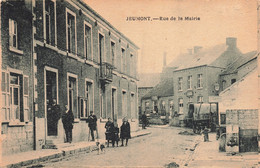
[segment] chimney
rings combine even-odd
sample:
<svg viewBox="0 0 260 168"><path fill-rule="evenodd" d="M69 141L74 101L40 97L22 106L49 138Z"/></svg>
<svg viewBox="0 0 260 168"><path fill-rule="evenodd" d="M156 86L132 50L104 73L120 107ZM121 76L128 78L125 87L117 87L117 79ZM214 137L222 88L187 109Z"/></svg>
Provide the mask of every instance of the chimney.
<svg viewBox="0 0 260 168"><path fill-rule="evenodd" d="M227 37L226 40L226 45L230 46L228 47L231 48L236 48L237 40L237 38L233 37Z"/></svg>
<svg viewBox="0 0 260 168"><path fill-rule="evenodd" d="M194 46L194 54L198 54L196 53L201 52L199 51L203 48L200 46Z"/></svg>
<svg viewBox="0 0 260 168"><path fill-rule="evenodd" d="M163 57L163 67L166 67L166 58L167 54L168 53L164 52Z"/></svg>
<svg viewBox="0 0 260 168"><path fill-rule="evenodd" d="M192 49L186 49L188 50L188 54L191 55L192 55L192 50L194 49L190 48Z"/></svg>

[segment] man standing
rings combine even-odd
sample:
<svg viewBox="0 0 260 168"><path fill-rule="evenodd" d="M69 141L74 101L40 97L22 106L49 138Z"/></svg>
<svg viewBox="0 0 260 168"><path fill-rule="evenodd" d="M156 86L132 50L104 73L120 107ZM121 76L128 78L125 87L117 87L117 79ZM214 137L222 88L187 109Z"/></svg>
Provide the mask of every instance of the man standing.
<svg viewBox="0 0 260 168"><path fill-rule="evenodd" d="M56 99L53 99L51 105L48 104L48 100L47 103L47 114L48 130L48 135L57 136L57 132L58 122L61 117L61 111L60 107L57 103Z"/></svg>
<svg viewBox="0 0 260 168"><path fill-rule="evenodd" d="M94 135L94 131L96 131L97 127L96 129L97 125L97 118L93 113L93 111L90 111L90 115L87 120L89 123L88 124L92 139L93 142L95 140Z"/></svg>
<svg viewBox="0 0 260 168"><path fill-rule="evenodd" d="M147 121L147 117L145 113L145 111L141 117L142 123L142 129L146 129L145 126L146 128Z"/></svg>
<svg viewBox="0 0 260 168"><path fill-rule="evenodd" d="M68 142L71 143L72 141L72 132L74 120L74 116L72 112L72 110L71 112L66 104L65 108L65 112L62 117L62 121L66 136L66 141L64 142Z"/></svg>
<svg viewBox="0 0 260 168"><path fill-rule="evenodd" d="M122 123L120 131L121 131L120 133L120 137L122 142L121 146L124 146L124 139L126 139L126 143L125 144L127 147L128 143L128 139L132 138L131 137L130 132L130 125L127 119L125 118L123 118L123 123Z"/></svg>

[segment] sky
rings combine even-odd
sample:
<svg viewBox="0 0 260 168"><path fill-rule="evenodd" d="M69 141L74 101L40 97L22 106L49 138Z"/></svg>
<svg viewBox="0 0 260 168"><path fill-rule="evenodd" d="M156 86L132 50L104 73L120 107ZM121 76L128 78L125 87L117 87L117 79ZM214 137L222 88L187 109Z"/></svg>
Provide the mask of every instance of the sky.
<svg viewBox="0 0 260 168"><path fill-rule="evenodd" d="M138 52L138 73L161 73L163 65L163 53L167 52L167 64L173 60L181 53L187 52L187 49L196 46L201 46L205 48L216 45L225 43L226 37L237 37L237 46L243 54L257 49L257 5L256 0L189 0L84 0L84 2L97 12L117 29L121 32L137 45L140 49ZM127 17L151 17L150 21L127 21ZM191 17L198 18L201 20L185 20L185 17ZM169 20L156 20L152 18L167 17ZM182 17L184 20L178 20L178 17ZM176 18L176 20L170 20L171 17Z"/></svg>

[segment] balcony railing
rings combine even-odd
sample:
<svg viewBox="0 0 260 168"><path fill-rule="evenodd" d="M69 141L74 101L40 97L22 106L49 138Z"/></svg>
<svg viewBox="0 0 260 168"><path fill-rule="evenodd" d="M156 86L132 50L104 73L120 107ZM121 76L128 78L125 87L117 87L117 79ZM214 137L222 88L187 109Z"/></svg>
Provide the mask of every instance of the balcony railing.
<svg viewBox="0 0 260 168"><path fill-rule="evenodd" d="M103 62L100 67L100 73L101 71L100 76L100 80L106 83L108 83L112 82L112 71L114 68L114 66L108 63L104 62Z"/></svg>

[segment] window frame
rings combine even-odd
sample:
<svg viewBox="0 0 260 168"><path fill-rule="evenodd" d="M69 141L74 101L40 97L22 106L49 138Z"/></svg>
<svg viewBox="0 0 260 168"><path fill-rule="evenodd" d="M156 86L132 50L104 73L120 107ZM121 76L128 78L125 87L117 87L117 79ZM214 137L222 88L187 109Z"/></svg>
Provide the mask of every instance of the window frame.
<svg viewBox="0 0 260 168"><path fill-rule="evenodd" d="M127 111L127 107L128 103L127 102L127 91L124 89L123 88L121 92L122 96L122 118L127 117L128 117Z"/></svg>
<svg viewBox="0 0 260 168"><path fill-rule="evenodd" d="M49 40L50 40L48 44L47 40L47 33L46 28L47 24L46 17L46 11L47 13L46 6L47 0L43 0L43 11L44 27L44 43L45 43L49 45L53 46L57 46L57 22L56 17L57 19L56 14L56 0L48 0L52 2L53 2L54 8L53 6L54 10L53 8L54 16L54 26L53 24L54 28L54 45L52 43L52 29L51 25L52 25L51 21L51 17L48 18L50 18L49 21ZM49 16L51 16L51 14L49 11Z"/></svg>
<svg viewBox="0 0 260 168"><path fill-rule="evenodd" d="M203 78L203 74L198 74L197 77L197 87L198 89L203 88L203 80L202 82Z"/></svg>
<svg viewBox="0 0 260 168"><path fill-rule="evenodd" d="M184 104L184 99L183 98L179 98L178 101L178 111L179 109L178 113L180 114L183 114ZM181 102L181 100L182 100L182 101Z"/></svg>
<svg viewBox="0 0 260 168"><path fill-rule="evenodd" d="M187 79L187 88L188 90L192 90L192 75L189 75Z"/></svg>
<svg viewBox="0 0 260 168"><path fill-rule="evenodd" d="M204 96L199 95L197 98L197 103L203 103L204 102L203 97Z"/></svg>
<svg viewBox="0 0 260 168"><path fill-rule="evenodd" d="M90 115L90 111L93 111L94 113L94 103L95 105L94 100L94 80L93 80L86 78L85 79L85 94L84 96L86 101L84 101L83 112L83 116L80 116L80 118L86 118ZM91 84L91 89L90 96L92 100L90 101L92 102L85 102L88 101L87 97L86 97L88 92L87 91L88 84ZM91 103L92 105L91 104L92 109L90 109L90 107L85 104L87 103ZM86 110L85 112L87 106L88 108L87 112Z"/></svg>
<svg viewBox="0 0 260 168"><path fill-rule="evenodd" d="M116 61L115 63L116 59L116 42L114 40L110 39L110 51L111 63L115 68L116 66ZM114 47L114 56L112 53L112 42L114 45L113 44Z"/></svg>
<svg viewBox="0 0 260 168"><path fill-rule="evenodd" d="M76 15L73 11L68 8L66 8L66 22L65 20L66 24L66 45L67 51L68 53L73 55L77 55L77 29L76 22L77 20ZM70 51L69 53L69 45L68 41L69 41L68 37L69 39L68 34L69 36L68 27L68 14L69 14L73 16L74 16L75 20L74 19L75 33L75 53L72 52L74 51Z"/></svg>
<svg viewBox="0 0 260 168"><path fill-rule="evenodd" d="M74 115L75 120L76 119L75 121L79 120L80 116L79 118L80 115L79 114L78 104L79 106L78 97L78 75L67 72L67 104L70 109L69 102L69 88L70 90L69 85L69 78L73 78L76 79L76 102L77 100L76 109L76 113L75 113L72 111ZM73 107L72 109L75 107L71 106Z"/></svg>
<svg viewBox="0 0 260 168"><path fill-rule="evenodd" d="M183 91L183 77L178 77L178 91Z"/></svg>
<svg viewBox="0 0 260 168"><path fill-rule="evenodd" d="M7 71L2 70L2 80L1 87L2 95L1 93L2 98L1 107L1 114L2 122L9 122L11 118L10 116L11 116L10 98L10 73ZM3 73L5 74L4 79L5 77L5 89L4 92L2 88L3 82ZM6 104L2 104L4 103L3 99L3 95L5 95L5 100ZM4 115L2 109L5 109L5 113Z"/></svg>
<svg viewBox="0 0 260 168"><path fill-rule="evenodd" d="M102 62L106 62L105 51L105 36L102 32L98 31L98 61L96 62L100 63L101 66ZM100 34L103 38L101 39L103 39L102 43L101 41L100 43ZM102 46L99 45L102 44ZM102 49L102 53L101 51Z"/></svg>
<svg viewBox="0 0 260 168"><path fill-rule="evenodd" d="M89 60L93 61L93 42L92 38L93 40L92 26L91 24L84 20L84 56L86 60ZM86 52L86 28L87 26L90 30L90 52L89 50L90 54L89 53L90 57L89 59L88 56Z"/></svg>
<svg viewBox="0 0 260 168"><path fill-rule="evenodd" d="M126 72L126 61L125 63L126 57L126 49L125 48L121 46L121 52L120 50L121 54L121 72L124 73Z"/></svg>

